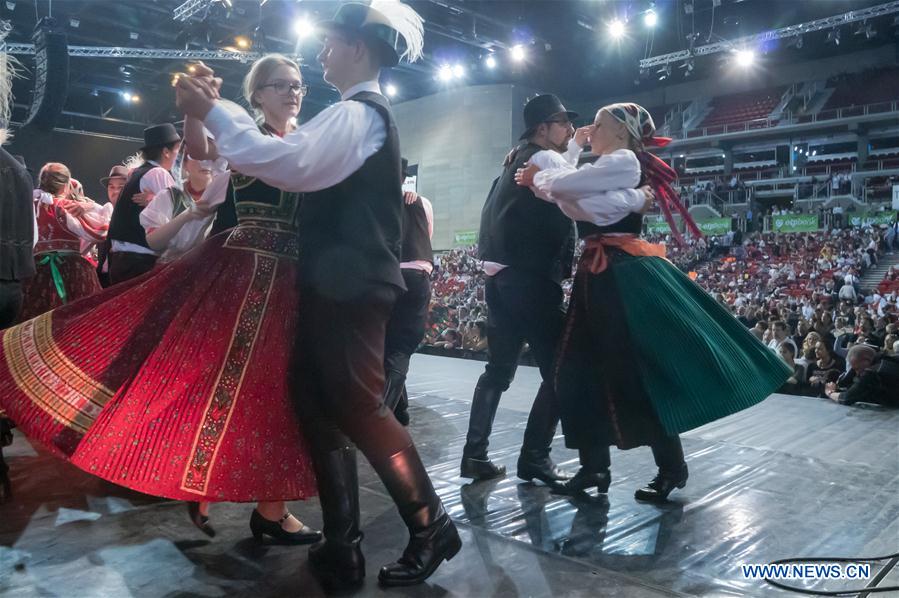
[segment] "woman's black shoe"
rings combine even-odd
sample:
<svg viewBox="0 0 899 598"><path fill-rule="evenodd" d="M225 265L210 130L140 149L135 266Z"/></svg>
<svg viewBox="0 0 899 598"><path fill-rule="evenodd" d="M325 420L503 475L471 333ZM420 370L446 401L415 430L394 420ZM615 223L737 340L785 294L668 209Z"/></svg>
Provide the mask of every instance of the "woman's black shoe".
<svg viewBox="0 0 899 598"><path fill-rule="evenodd" d="M322 533L303 524L300 530L296 532L289 532L283 529L282 524L292 515L287 513L277 521L272 521L265 518L254 508L250 522L250 528L253 536L257 542L263 542L263 537L267 535L274 539L276 544L298 545L314 543L322 539Z"/></svg>
<svg viewBox="0 0 899 598"><path fill-rule="evenodd" d="M193 524L209 537L215 537L216 531L209 524L209 517L200 513L200 502L187 502L187 506L190 518Z"/></svg>
<svg viewBox="0 0 899 598"><path fill-rule="evenodd" d="M597 472L588 472L582 467L575 475L575 476L566 482L556 485L554 489L554 493L574 496L584 493L591 488L596 488L598 494L606 494L609 488L611 479L609 470Z"/></svg>
<svg viewBox="0 0 899 598"><path fill-rule="evenodd" d="M681 471L674 474L665 473L660 470L653 480L645 487L640 489L635 492L635 500L651 502L662 502L666 501L669 494L676 488L684 488L688 477L687 465L684 465Z"/></svg>

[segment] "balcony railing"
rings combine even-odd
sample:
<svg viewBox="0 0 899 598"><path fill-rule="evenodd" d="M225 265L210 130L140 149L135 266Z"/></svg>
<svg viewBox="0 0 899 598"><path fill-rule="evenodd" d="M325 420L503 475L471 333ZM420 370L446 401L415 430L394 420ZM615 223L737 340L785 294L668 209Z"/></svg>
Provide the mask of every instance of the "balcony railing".
<svg viewBox="0 0 899 598"><path fill-rule="evenodd" d="M784 113L778 118L755 119L738 123L705 127L688 130L685 135L688 139L732 133L747 132L789 125L824 122L847 118L881 114L899 112L899 101L890 101L859 106L855 106L821 111L815 114L799 115Z"/></svg>

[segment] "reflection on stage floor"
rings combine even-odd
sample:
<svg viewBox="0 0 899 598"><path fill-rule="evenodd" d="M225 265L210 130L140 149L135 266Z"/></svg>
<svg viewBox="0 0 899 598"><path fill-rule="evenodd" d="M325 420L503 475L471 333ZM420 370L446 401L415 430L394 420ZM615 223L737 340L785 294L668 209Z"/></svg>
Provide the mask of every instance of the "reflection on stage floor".
<svg viewBox="0 0 899 598"><path fill-rule="evenodd" d="M796 556L875 556L899 551L899 412L870 407L848 408L823 400L775 395L753 408L682 436L690 472L689 483L663 506L636 503L632 492L655 475L650 450L613 451L612 484L607 498L577 499L553 494L548 487L522 482L513 476L529 400L536 390L537 375L523 367L499 410L491 439L490 456L508 467L509 477L477 484L457 477L471 393L482 363L416 355L409 378L411 429L436 487L463 536L464 550L421 587L381 590L376 585L377 569L400 554L407 538L383 486L366 465L359 471L368 577L360 595L456 596L782 596L792 595L744 576L741 567ZM16 492L12 501L0 506L0 596L314 596L323 594L306 565L305 547L257 546L248 534L249 505L213 505L212 518L219 532L211 541L190 525L183 504L143 496L98 480L40 451L20 435L6 451ZM793 581L789 583L813 589L839 590L865 586L870 580ZM316 500L291 504L292 511L314 527L322 523ZM886 561L872 564L871 578L883 572L879 586L899 585L899 570ZM565 448L559 435L552 453L561 466L576 471L576 453Z"/></svg>

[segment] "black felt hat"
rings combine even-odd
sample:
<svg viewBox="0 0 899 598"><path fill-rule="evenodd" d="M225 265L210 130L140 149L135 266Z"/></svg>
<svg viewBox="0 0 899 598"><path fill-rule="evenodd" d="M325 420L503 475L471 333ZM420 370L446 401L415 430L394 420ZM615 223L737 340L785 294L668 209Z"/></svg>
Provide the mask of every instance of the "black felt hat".
<svg viewBox="0 0 899 598"><path fill-rule="evenodd" d="M524 139L532 135L535 129L542 123L546 122L555 115L565 113L570 121L577 118L578 114L566 109L559 98L552 94L543 94L535 97L528 101L524 109L524 120L526 129L519 139Z"/></svg>
<svg viewBox="0 0 899 598"><path fill-rule="evenodd" d="M154 125L144 129L144 146L140 149L165 146L182 140L173 124L168 123Z"/></svg>

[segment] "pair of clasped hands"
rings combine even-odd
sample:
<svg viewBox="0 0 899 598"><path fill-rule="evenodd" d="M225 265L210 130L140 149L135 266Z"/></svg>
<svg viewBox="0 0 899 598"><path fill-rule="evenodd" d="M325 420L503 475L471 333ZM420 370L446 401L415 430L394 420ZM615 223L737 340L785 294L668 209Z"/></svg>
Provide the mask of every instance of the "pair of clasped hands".
<svg viewBox="0 0 899 598"><path fill-rule="evenodd" d="M524 186L529 187L533 185L534 177L541 169L537 165L527 162L524 167L517 170L514 177L516 182L519 186ZM595 125L591 124L576 129L573 139L577 144L581 148L590 143L591 137L595 129ZM638 188L644 195L645 201L640 213L646 213L652 208L655 202L655 194L650 185L645 185ZM510 156L506 156L508 161Z"/></svg>
<svg viewBox="0 0 899 598"><path fill-rule="evenodd" d="M197 62L190 67L191 74L179 73L174 85L176 89L176 105L186 116L195 118L202 121L213 107L216 100L220 98L220 90L223 79L215 77L213 69L201 62Z"/></svg>

